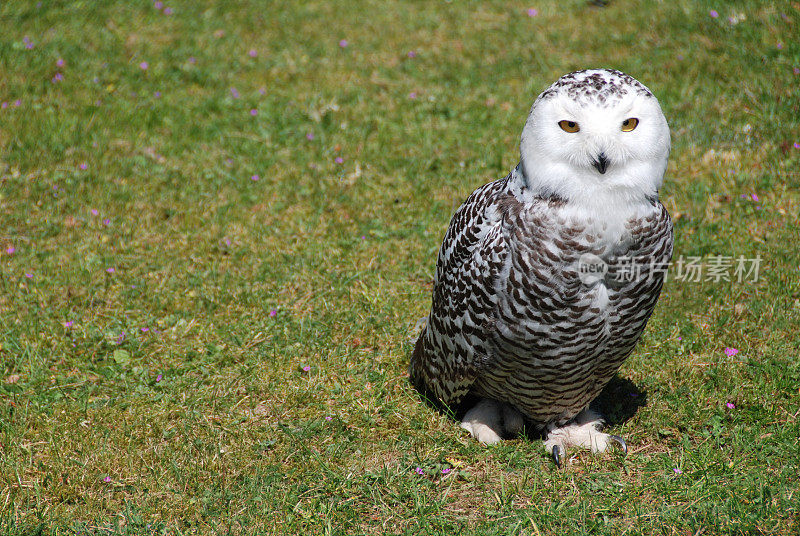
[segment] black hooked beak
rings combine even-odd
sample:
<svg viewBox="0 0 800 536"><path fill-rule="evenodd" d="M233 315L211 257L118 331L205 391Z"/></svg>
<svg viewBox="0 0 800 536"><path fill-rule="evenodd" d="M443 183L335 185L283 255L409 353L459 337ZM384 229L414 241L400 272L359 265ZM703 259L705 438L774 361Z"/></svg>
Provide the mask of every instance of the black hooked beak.
<svg viewBox="0 0 800 536"><path fill-rule="evenodd" d="M606 172L608 165L608 160L605 154L601 152L598 156L596 160L593 160L592 164L602 175Z"/></svg>

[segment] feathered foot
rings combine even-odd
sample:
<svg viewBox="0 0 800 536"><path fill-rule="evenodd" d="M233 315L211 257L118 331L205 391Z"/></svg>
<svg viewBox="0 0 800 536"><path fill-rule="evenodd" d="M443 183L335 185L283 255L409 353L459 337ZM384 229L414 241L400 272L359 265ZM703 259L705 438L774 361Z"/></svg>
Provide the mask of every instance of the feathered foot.
<svg viewBox="0 0 800 536"><path fill-rule="evenodd" d="M544 443L545 450L550 454L556 465L560 468L568 446L577 446L590 449L592 453L598 453L606 450L610 442L616 442L627 455L627 445L621 437L601 432L604 422L600 416L593 411L586 409L577 415L572 421L561 427L549 427L547 437Z"/></svg>
<svg viewBox="0 0 800 536"><path fill-rule="evenodd" d="M461 421L461 427L467 430L479 441L488 445L500 442L502 438L516 435L521 431L524 425L524 421L521 413L511 406L491 399L482 399L466 413Z"/></svg>

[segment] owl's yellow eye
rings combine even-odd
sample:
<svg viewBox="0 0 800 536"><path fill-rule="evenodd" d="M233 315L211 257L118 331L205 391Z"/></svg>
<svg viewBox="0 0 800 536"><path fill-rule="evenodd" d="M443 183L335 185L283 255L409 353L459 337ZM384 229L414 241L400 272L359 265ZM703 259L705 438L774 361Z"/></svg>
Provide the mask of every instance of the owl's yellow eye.
<svg viewBox="0 0 800 536"><path fill-rule="evenodd" d="M580 129L579 125L575 122L566 120L562 120L557 123L561 129L569 133L574 133L579 131Z"/></svg>
<svg viewBox="0 0 800 536"><path fill-rule="evenodd" d="M621 130L624 132L629 132L634 130L637 126L640 121L636 118L628 118L622 122Z"/></svg>

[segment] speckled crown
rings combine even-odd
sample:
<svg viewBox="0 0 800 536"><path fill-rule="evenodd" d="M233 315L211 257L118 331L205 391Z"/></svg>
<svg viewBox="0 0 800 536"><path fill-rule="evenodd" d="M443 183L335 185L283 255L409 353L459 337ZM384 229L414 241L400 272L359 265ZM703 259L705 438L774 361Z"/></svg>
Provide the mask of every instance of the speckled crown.
<svg viewBox="0 0 800 536"><path fill-rule="evenodd" d="M548 99L559 95L563 95L582 104L592 104L604 105L612 101L617 101L631 92L641 96L654 97L649 89L634 78L620 71L611 69L593 69L572 72L565 75L560 78L540 94L537 101Z"/></svg>

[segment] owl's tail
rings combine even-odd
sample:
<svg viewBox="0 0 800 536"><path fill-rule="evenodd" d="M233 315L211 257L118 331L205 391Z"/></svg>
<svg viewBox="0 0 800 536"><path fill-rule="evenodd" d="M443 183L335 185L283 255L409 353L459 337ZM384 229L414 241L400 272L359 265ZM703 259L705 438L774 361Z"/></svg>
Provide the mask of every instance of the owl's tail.
<svg viewBox="0 0 800 536"><path fill-rule="evenodd" d="M423 327L422 331L416 341L409 365L409 378L410 382L415 389L421 393L425 393L427 390L422 372L424 365L424 340L426 333L426 328Z"/></svg>

